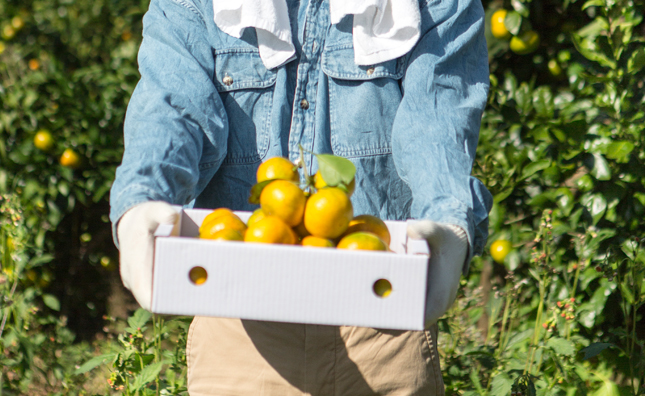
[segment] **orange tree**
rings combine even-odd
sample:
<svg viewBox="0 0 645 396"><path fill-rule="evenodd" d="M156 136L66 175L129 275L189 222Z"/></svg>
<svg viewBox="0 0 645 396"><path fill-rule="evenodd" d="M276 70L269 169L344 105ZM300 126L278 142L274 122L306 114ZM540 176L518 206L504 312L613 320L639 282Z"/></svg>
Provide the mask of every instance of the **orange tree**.
<svg viewBox="0 0 645 396"><path fill-rule="evenodd" d="M645 233L645 134L645 114L643 110L645 71L643 3L630 0L521 0L485 2L492 88L483 121L474 173L486 184L494 196L489 242L494 254L475 261L468 284L451 317L441 323L448 335L443 358L450 370L446 378L449 394L512 395L552 394L641 395L645 390L645 362L644 357L645 254L641 240ZM500 253L498 240L509 241L514 249Z"/></svg>
<svg viewBox="0 0 645 396"><path fill-rule="evenodd" d="M102 329L101 317L104 313L111 280L118 276L112 271L116 266L116 252L111 240L107 198L116 166L120 161L122 149L122 124L128 99L138 79L136 56L141 34L141 18L149 2L107 1L0 0L0 194L15 197L30 241L17 247L24 263L17 276L9 264L3 266L1 275L8 292L36 311L18 310L3 305L0 318L5 317L0 356L4 356L0 381L4 390L27 389L28 383L36 378L33 357L46 349L41 339L28 336L27 326L45 335L56 330L56 323L35 326L47 312L64 319L66 329L73 329L80 338L89 339ZM50 382L53 390L65 379L64 369L74 369L75 362L60 369L54 377L41 376L40 381ZM8 264L13 251L5 244L2 250Z"/></svg>

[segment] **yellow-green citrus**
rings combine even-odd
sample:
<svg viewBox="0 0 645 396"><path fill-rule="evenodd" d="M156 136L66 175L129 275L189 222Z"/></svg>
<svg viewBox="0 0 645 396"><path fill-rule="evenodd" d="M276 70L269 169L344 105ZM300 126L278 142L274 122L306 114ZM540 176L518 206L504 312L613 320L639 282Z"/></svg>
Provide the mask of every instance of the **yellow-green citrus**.
<svg viewBox="0 0 645 396"><path fill-rule="evenodd" d="M24 28L24 21L20 16L16 16L12 18L11 23L12 27L16 30L18 30L22 29L23 26Z"/></svg>
<svg viewBox="0 0 645 396"><path fill-rule="evenodd" d="M511 33L507 28L504 22L507 15L507 10L501 9L493 13L491 20L491 33L495 38L505 40L511 38Z"/></svg>
<svg viewBox="0 0 645 396"><path fill-rule="evenodd" d="M559 77L562 76L562 69L560 65L556 59L550 59L547 65L550 73L555 77Z"/></svg>
<svg viewBox="0 0 645 396"><path fill-rule="evenodd" d="M61 165L73 169L78 169L81 165L81 158L72 148L67 148L61 156L59 161Z"/></svg>
<svg viewBox="0 0 645 396"><path fill-rule="evenodd" d="M278 179L285 180L289 180L295 182L299 182L299 174L296 165L287 159L282 157L273 157L264 162L259 166L256 174L257 182L259 183L268 180Z"/></svg>
<svg viewBox="0 0 645 396"><path fill-rule="evenodd" d="M368 232L357 232L344 236L337 245L337 249L358 250L387 251L388 249L387 245L375 234Z"/></svg>
<svg viewBox="0 0 645 396"><path fill-rule="evenodd" d="M275 180L265 186L260 195L260 204L263 211L267 216L274 216L279 218L291 227L295 227L302 221L306 200L304 193L295 182L286 180Z"/></svg>
<svg viewBox="0 0 645 396"><path fill-rule="evenodd" d="M288 244L292 245L296 243L296 236L292 229L282 220L273 216L268 216L261 220L260 220L249 227L243 241L248 242L278 244Z"/></svg>
<svg viewBox="0 0 645 396"><path fill-rule="evenodd" d="M34 137L34 146L40 150L44 151L48 151L52 149L54 145L54 141L52 136L49 131L43 129L38 131Z"/></svg>
<svg viewBox="0 0 645 396"><path fill-rule="evenodd" d="M189 277L190 281L196 285L201 285L207 281L208 275L206 270L202 267L197 266L199 267L193 267L189 272Z"/></svg>
<svg viewBox="0 0 645 396"><path fill-rule="evenodd" d="M1 32L2 37L4 40L8 40L12 39L15 35L15 29L10 25L5 25L2 29L2 34Z"/></svg>
<svg viewBox="0 0 645 396"><path fill-rule="evenodd" d="M247 221L247 226L250 226L260 220L267 216L266 215L261 208L257 208L251 215Z"/></svg>
<svg viewBox="0 0 645 396"><path fill-rule="evenodd" d="M384 298L390 295L392 291L392 286L390 282L388 280L384 279L379 279L374 283L373 288L374 292L380 297Z"/></svg>
<svg viewBox="0 0 645 396"><path fill-rule="evenodd" d="M310 235L303 238L301 242L301 245L305 247L313 247L330 248L334 247L334 243L331 240Z"/></svg>
<svg viewBox="0 0 645 396"><path fill-rule="evenodd" d="M241 233L233 229L229 228L225 228L212 234L209 239L219 241L243 241L244 239Z"/></svg>
<svg viewBox="0 0 645 396"><path fill-rule="evenodd" d="M538 33L532 30L523 32L516 36L512 36L509 46L512 51L520 55L524 55L529 54L535 51L538 47L540 43L540 38Z"/></svg>
<svg viewBox="0 0 645 396"><path fill-rule="evenodd" d="M503 263L505 258L512 249L511 241L506 240L495 240L491 245L490 249L490 253L494 261L498 263Z"/></svg>
<svg viewBox="0 0 645 396"><path fill-rule="evenodd" d="M389 246L391 239L390 233L385 222L376 216L364 214L355 217L350 221L348 229L345 231L344 235L362 231L366 232L370 232L382 239L385 244Z"/></svg>
<svg viewBox="0 0 645 396"><path fill-rule="evenodd" d="M240 218L235 215L222 215L211 220L200 227L199 234L200 238L207 239L213 239L218 231L226 229L237 231L243 236L247 230L247 226Z"/></svg>
<svg viewBox="0 0 645 396"><path fill-rule="evenodd" d="M203 219L201 224L200 227L200 232L207 227L209 223L215 219L224 215L231 216L235 216L237 217L230 209L226 208L217 208L210 213Z"/></svg>
<svg viewBox="0 0 645 396"><path fill-rule="evenodd" d="M319 190L307 200L304 216L304 224L308 232L312 235L329 239L334 239L342 235L347 228L353 216L353 208L350 199L344 191L336 187L328 187Z"/></svg>

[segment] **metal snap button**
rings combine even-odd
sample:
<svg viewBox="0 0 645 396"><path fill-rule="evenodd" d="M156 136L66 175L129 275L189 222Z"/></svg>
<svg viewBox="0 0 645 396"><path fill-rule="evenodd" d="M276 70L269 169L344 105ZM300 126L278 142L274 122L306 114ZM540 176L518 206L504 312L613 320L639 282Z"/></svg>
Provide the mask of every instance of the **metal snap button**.
<svg viewBox="0 0 645 396"><path fill-rule="evenodd" d="M306 110L309 108L309 103L306 99L302 99L300 103L300 105L301 109Z"/></svg>
<svg viewBox="0 0 645 396"><path fill-rule="evenodd" d="M368 76L371 76L374 72L374 67L370 67L366 72Z"/></svg>
<svg viewBox="0 0 645 396"><path fill-rule="evenodd" d="M228 75L226 75L222 80L224 84L228 86L232 85L234 81L232 77Z"/></svg>

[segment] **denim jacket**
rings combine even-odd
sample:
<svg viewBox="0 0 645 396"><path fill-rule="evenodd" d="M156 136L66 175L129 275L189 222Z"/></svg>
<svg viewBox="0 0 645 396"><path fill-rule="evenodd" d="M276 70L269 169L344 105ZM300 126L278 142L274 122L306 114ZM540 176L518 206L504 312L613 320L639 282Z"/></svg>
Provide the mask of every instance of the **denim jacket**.
<svg viewBox="0 0 645 396"><path fill-rule="evenodd" d="M412 51L400 58L368 66L357 66L354 62L351 15L331 26L328 0L287 0L297 58L269 71L260 60L255 30L247 28L239 40L220 31L214 23L212 0L152 0L144 21L143 39L138 58L141 77L129 103L125 123L125 152L111 191L111 219L114 225L129 208L146 201L155 200L202 208L227 207L238 210L255 209L247 200L260 162L277 155L297 160L301 144L306 152L331 153L350 159L356 166L356 190L352 197L355 214L373 214L385 219L426 219L458 225L467 230L470 257L481 252L487 237L491 195L480 181L470 175L489 84L483 8L479 0L420 0L421 38ZM306 153L310 174L318 168L314 158Z"/></svg>

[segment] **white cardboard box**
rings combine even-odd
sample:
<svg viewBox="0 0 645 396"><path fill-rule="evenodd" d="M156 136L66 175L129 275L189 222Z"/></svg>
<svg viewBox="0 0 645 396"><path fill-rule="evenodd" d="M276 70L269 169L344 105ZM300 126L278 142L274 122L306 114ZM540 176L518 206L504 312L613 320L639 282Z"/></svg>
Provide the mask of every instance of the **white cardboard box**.
<svg viewBox="0 0 645 396"><path fill-rule="evenodd" d="M216 241L198 239L198 229L203 219L212 210L194 209L177 209L181 211L180 222L174 227L161 225L156 233L153 281L152 312L161 314L196 315L298 323L333 325L349 325L387 329L422 330L424 325L428 249L425 241L407 239L406 232L407 221L386 221L392 237L390 247L395 253L313 248L295 246ZM209 276L204 284L196 285L189 279L189 271L196 266L204 268ZM386 297L379 297L373 290L374 283L381 279L389 280L393 291ZM235 212L246 222L250 212Z"/></svg>

